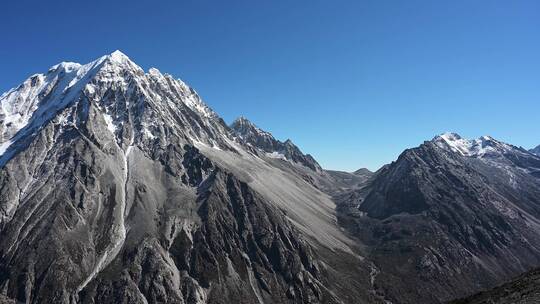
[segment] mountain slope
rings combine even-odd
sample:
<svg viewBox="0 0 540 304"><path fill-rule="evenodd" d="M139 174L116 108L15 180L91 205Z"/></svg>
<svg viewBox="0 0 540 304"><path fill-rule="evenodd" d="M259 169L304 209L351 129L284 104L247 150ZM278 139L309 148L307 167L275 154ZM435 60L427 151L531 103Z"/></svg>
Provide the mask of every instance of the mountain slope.
<svg viewBox="0 0 540 304"><path fill-rule="evenodd" d="M540 302L540 270L537 269L526 273L508 283L506 283L491 290L486 291L467 298L454 301L450 304L532 304Z"/></svg>
<svg viewBox="0 0 540 304"><path fill-rule="evenodd" d="M400 155L398 160L376 172L367 186L340 197L340 222L372 249L368 256L380 270L374 282L389 299L402 303L431 303L442 302L499 284L531 267L540 265L540 180L536 177L540 159L524 150L497 141L488 137L470 141L463 140L457 134L444 134L416 148L407 150Z"/></svg>
<svg viewBox="0 0 540 304"><path fill-rule="evenodd" d="M534 154L540 156L540 145L535 148L528 151Z"/></svg>
<svg viewBox="0 0 540 304"><path fill-rule="evenodd" d="M164 303L352 303L379 302L369 281L369 263L362 258L355 244L336 224L335 207L329 196L316 189L294 170L274 166L272 162L235 141L224 121L203 103L195 91L180 81L155 69L146 73L121 52L114 52L88 64L60 63L44 74L38 74L1 96L0 219L0 293L3 297L26 303Z"/></svg>

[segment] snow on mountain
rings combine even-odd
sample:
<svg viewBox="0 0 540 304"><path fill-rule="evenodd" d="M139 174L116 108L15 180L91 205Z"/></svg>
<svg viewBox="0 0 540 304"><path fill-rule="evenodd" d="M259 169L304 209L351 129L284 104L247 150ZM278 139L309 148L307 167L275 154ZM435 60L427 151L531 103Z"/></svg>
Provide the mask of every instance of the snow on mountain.
<svg viewBox="0 0 540 304"><path fill-rule="evenodd" d="M241 139L249 143L254 144L260 148L264 150L269 150L266 152L274 152L278 145L279 145L278 140L275 139L272 134L261 129L253 123L246 118L242 116L240 116L229 126L234 130L234 134Z"/></svg>
<svg viewBox="0 0 540 304"><path fill-rule="evenodd" d="M470 140L462 138L461 136L455 133L445 133L437 137L433 140L441 147L444 148L449 147L452 151L457 152L464 156L475 157L481 158L487 155L497 153L502 153L515 150L516 148L507 144L496 140L489 136L483 136L479 138Z"/></svg>
<svg viewBox="0 0 540 304"><path fill-rule="evenodd" d="M369 269L354 242L338 225L336 206L329 195L317 188L309 175L320 175L318 164L289 141L281 142L259 129L254 131L253 138L266 138L277 149L266 152L238 138L219 116L206 106L196 92L184 83L154 68L146 72L118 51L87 64L61 63L51 68L47 73L35 75L1 97L0 128L0 221L0 268L5 275L0 275L1 295L20 302L67 303L106 303L114 301L145 303L215 303L224 301L228 303L343 303L350 300L360 304L369 292ZM350 285L346 296L336 296L343 285ZM344 263L333 265L337 255Z"/></svg>
<svg viewBox="0 0 540 304"><path fill-rule="evenodd" d="M146 73L119 50L86 64L65 62L52 66L47 73L33 75L19 86L8 91L0 96L0 166L18 151L17 143L27 135L33 134L67 107L83 100L96 103L97 107L101 109L109 129L113 133L122 130L122 125L129 116L129 112L143 110L145 115L151 116L153 112L158 112L172 122L176 119L175 111L184 108L190 109L205 120L211 121L214 126L223 125L212 110L204 104L196 92L181 81L166 74L162 75L158 70L153 68ZM121 98L126 100L124 104L112 103L105 104L102 99L108 94L107 89L122 87L131 94L137 94L150 102L144 105L131 105L128 97ZM209 127L200 119L195 119L196 126L190 129L190 137L210 145L216 145L210 140L201 138L203 132L216 133L213 127ZM144 119L144 131L147 137L152 138L152 129L164 128L153 124L151 119ZM182 105L177 104L180 100Z"/></svg>
<svg viewBox="0 0 540 304"><path fill-rule="evenodd" d="M395 161L377 171L370 179L366 186L356 189L347 195L340 195L338 204L347 216L341 217L356 223L351 230L358 231L359 240L367 243L373 241L376 245L370 249L382 276L376 278L376 284L387 284L400 291L398 297L390 300L395 303L406 303L407 290L420 296L431 295L423 299L410 300L410 303L445 303L450 299L471 293L475 288L486 288L499 284L539 263L540 249L536 245L540 240L540 182L539 178L540 159L524 150L486 136L471 140L464 139L456 134L446 133L422 144L418 147L405 150ZM407 274L395 280L401 274Z"/></svg>
<svg viewBox="0 0 540 304"><path fill-rule="evenodd" d="M532 175L536 177L540 177L540 157L522 148L505 143L488 136L483 136L479 138L470 140L466 139L455 133L445 133L436 137L430 142L438 147L445 150L453 152L465 157L479 160L492 166L503 170L511 181L515 180L515 175L521 172ZM519 186L513 182L515 187Z"/></svg>
<svg viewBox="0 0 540 304"><path fill-rule="evenodd" d="M216 160L225 159L224 167L234 162L239 175L246 176L246 180L256 180L255 176L261 172L242 171L242 166L257 166L266 169L274 158L286 158L292 163L297 163L316 171L321 168L311 156L303 154L291 141L281 142L273 138L271 134L262 130L245 120L246 126L245 138L265 138L272 148L266 151L270 154L256 153L242 140L235 142L231 131L219 116L204 103L195 91L183 82L152 68L146 73L119 50L87 64L62 63L52 67L50 71L35 79L44 79L33 84L31 80L3 95L1 103L6 109L3 117L13 117L21 112L21 118L16 128L0 117L3 137L0 148L6 150L0 158L0 169L20 152L25 152L46 127L54 128L53 142L71 132L82 134L96 145L99 141L112 139L112 146L123 151L141 151L150 157L159 157L170 150L172 142L182 147L193 146ZM277 183L270 192L263 183L253 183L254 187L269 196L274 202L293 201L292 197L284 199L282 193L278 199L273 192L281 187L286 188L282 192L299 197L306 197L314 188L294 187ZM311 197L304 202L285 206L298 208L288 213L298 222L308 214L313 213L314 202ZM326 221L332 211L332 202L327 198L317 197L315 204L322 204L325 211L313 215ZM322 235L322 228L330 225L323 224L309 224L310 234ZM273 169L265 179L281 180L284 173ZM179 155L171 159L159 160L169 165L178 163ZM332 233L341 236L341 232L331 227ZM289 176L293 180L298 176ZM307 212L302 208L311 208ZM253 176L247 177L246 172Z"/></svg>
<svg viewBox="0 0 540 304"><path fill-rule="evenodd" d="M2 131L0 135L2 143L9 139L19 131L28 126L31 122L36 128L65 106L82 90L93 91L93 85L87 85L91 78L104 66L105 62L120 64L127 64L137 68L127 57L119 51L115 51L109 55L103 56L94 61L84 65L77 63L69 62L65 62L52 66L46 74L35 74L25 81L19 87L11 89L0 97L0 112Z"/></svg>
<svg viewBox="0 0 540 304"><path fill-rule="evenodd" d="M314 171L320 171L321 167L310 154L303 154L301 150L289 139L284 142L278 140L270 133L261 129L243 116L236 119L230 126L233 135L241 142L249 146L263 151L266 156L270 158L285 160L300 164L313 170Z"/></svg>

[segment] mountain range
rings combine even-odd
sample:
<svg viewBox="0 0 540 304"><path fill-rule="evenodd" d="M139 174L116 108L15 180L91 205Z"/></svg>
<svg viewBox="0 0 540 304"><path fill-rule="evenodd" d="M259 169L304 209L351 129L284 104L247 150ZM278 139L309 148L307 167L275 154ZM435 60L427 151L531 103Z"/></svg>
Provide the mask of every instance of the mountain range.
<svg viewBox="0 0 540 304"><path fill-rule="evenodd" d="M0 98L0 302L13 303L419 303L443 303L497 286L540 265L540 160L538 149L529 151L486 136L471 141L447 132L403 153L395 161L374 172L363 168L351 173L323 169L311 155L303 153L291 140L280 141L242 116L229 125L202 101L197 92L180 80L153 68L146 72L118 50L87 64L64 62L50 68L45 74L35 74Z"/></svg>

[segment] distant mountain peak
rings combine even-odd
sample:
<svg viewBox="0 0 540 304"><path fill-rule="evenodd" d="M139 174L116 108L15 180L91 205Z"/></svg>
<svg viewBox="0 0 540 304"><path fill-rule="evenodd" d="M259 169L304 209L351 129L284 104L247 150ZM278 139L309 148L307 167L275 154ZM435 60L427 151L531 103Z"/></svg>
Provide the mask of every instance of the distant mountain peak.
<svg viewBox="0 0 540 304"><path fill-rule="evenodd" d="M122 60L129 59L127 55L125 55L122 51L118 50L116 50L107 56L115 60Z"/></svg>
<svg viewBox="0 0 540 304"><path fill-rule="evenodd" d="M252 122L243 116L240 116L230 125L233 135L240 139L244 143L263 151L267 157L288 160L297 163L299 163L315 171L321 170L320 165L308 154L303 154L299 148L289 139L283 142L276 139L271 133L261 129Z"/></svg>
<svg viewBox="0 0 540 304"><path fill-rule="evenodd" d="M540 145L538 145L538 146L528 151L538 156L540 156Z"/></svg>
<svg viewBox="0 0 540 304"><path fill-rule="evenodd" d="M240 115L240 116L236 118L233 122L234 125L234 123L247 124L254 125L251 121L244 116L242 115Z"/></svg>
<svg viewBox="0 0 540 304"><path fill-rule="evenodd" d="M540 159L537 154L535 155L534 151L528 151L522 148L497 140L490 136L482 136L476 139L465 139L455 133L446 133L437 136L427 144L443 150L454 153L465 157L479 159L487 163L495 164L495 166L504 167L512 166L521 168L521 171L528 173L536 177L540 177Z"/></svg>
<svg viewBox="0 0 540 304"><path fill-rule="evenodd" d="M353 174L358 175L372 175L373 173L372 171L366 168L361 168L353 172Z"/></svg>
<svg viewBox="0 0 540 304"><path fill-rule="evenodd" d="M235 119L231 125L231 128L246 132L251 131L255 131L261 133L266 133L270 134L270 133L263 130L256 125L244 116L239 116L239 117Z"/></svg>
<svg viewBox="0 0 540 304"><path fill-rule="evenodd" d="M272 134L260 128L244 116L239 116L238 118L234 120L230 127L236 131L238 132L236 133L242 136L243 135L247 135L248 133L252 133L260 135L262 135L274 138Z"/></svg>
<svg viewBox="0 0 540 304"><path fill-rule="evenodd" d="M476 139L466 139L460 136L458 133L447 132L435 137L432 141L434 143L441 148L445 149L449 149L464 156L473 157L483 157L486 155L502 153L517 149L517 148L497 140L490 136L486 135L480 137Z"/></svg>

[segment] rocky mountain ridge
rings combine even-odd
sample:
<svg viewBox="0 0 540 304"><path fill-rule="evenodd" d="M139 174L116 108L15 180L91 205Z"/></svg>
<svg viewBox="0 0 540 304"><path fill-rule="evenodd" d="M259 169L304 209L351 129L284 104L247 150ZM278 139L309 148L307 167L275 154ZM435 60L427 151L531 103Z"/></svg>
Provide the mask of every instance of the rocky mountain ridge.
<svg viewBox="0 0 540 304"><path fill-rule="evenodd" d="M180 81L155 69L146 73L121 52L115 52L86 65L63 63L53 67L48 73L34 76L18 87L2 95L2 162L0 170L0 291L4 298L23 303L227 303L315 303L378 302L370 292L369 269L355 248L354 242L335 225L334 205L329 197L306 182L294 171L280 169L236 141L224 121L205 105L195 91ZM356 278L340 285L344 275ZM341 265L334 262L334 256L340 256ZM341 293L343 287L352 292Z"/></svg>
<svg viewBox="0 0 540 304"><path fill-rule="evenodd" d="M400 298L390 299L398 302L425 303L444 302L463 295L498 284L540 263L540 249L537 245L540 234L540 181L536 174L540 158L522 149L498 142L486 136L477 141L465 141L473 145L459 145L448 141L448 135L441 135L417 147L403 152L396 161L376 172L367 186L342 196L338 205L341 212L340 221L363 242L372 248L369 257L381 271L375 282L383 289L385 294L401 294ZM427 289L435 291L429 294L417 291ZM451 135L460 143L464 143L458 135ZM403 284L402 277L407 277L407 283Z"/></svg>
<svg viewBox="0 0 540 304"><path fill-rule="evenodd" d="M482 292L472 296L450 302L449 304L532 304L540 302L540 270L536 269L524 274L507 283L487 291Z"/></svg>
<svg viewBox="0 0 540 304"><path fill-rule="evenodd" d="M239 117L230 125L233 135L237 137L242 142L250 146L263 151L267 157L286 160L303 165L314 171L318 172L322 170L321 166L317 162L311 155L302 153L298 147L289 139L284 142L278 140L270 133L261 129L244 117Z"/></svg>
<svg viewBox="0 0 540 304"><path fill-rule="evenodd" d="M530 150L528 151L536 155L540 156L540 145L538 146L537 147Z"/></svg>

